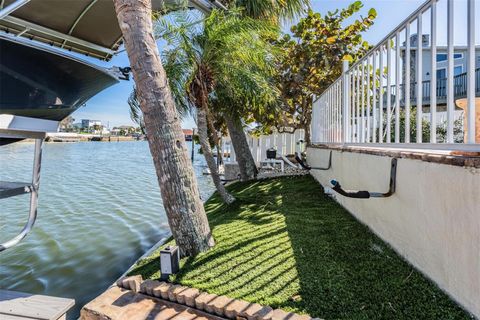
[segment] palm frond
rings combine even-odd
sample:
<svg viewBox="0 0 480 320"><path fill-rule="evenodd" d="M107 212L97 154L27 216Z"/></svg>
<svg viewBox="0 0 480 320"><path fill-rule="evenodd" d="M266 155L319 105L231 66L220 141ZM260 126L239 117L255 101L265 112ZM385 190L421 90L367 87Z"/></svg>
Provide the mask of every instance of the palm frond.
<svg viewBox="0 0 480 320"><path fill-rule="evenodd" d="M279 27L268 21L256 19L244 15L241 10L234 9L227 12L213 10L208 17L203 17L202 25L194 23L199 16L194 19L190 16L190 12L178 12L156 23L156 32L163 34L163 38L167 44L162 56L170 87L180 113L185 113L194 110L195 98L190 91L192 82L207 71L212 80L201 78L210 93L209 100L215 103L215 112L229 112L228 108L259 108L263 105L273 105L278 99L279 94L276 86L273 82L275 71L275 60L278 54L274 46L266 39L279 32Z"/></svg>
<svg viewBox="0 0 480 320"><path fill-rule="evenodd" d="M310 0L237 0L236 3L237 7L244 8L244 15L257 19L264 19L272 21L277 21L280 19L292 19L297 17L307 9L310 7Z"/></svg>
<svg viewBox="0 0 480 320"><path fill-rule="evenodd" d="M141 130L144 135L145 133L145 125L143 117L143 114L141 110L139 101L138 101L136 88L134 87L127 101L128 104L130 108L130 116L133 122L134 122L139 125Z"/></svg>

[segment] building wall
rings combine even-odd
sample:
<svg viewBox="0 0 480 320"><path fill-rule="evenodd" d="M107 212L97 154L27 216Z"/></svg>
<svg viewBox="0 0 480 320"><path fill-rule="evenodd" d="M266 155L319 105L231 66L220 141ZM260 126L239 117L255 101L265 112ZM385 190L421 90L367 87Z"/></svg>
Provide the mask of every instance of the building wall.
<svg viewBox="0 0 480 320"><path fill-rule="evenodd" d="M81 123L82 128L88 128L92 127L96 125L101 126L102 124L100 120L95 120L83 119L82 118Z"/></svg>
<svg viewBox="0 0 480 320"><path fill-rule="evenodd" d="M463 73L467 71L467 59L466 61L467 55L467 51L465 50L457 50L456 49L455 54L461 54L462 56L463 57L454 59L454 68L457 67L461 67L462 69L461 73ZM441 61L437 61L436 66L437 64L437 70L440 69L445 69L447 73L448 65L448 58L447 60ZM439 50L438 52L437 50L437 54L447 54L447 50ZM429 55L429 59L431 59L431 55ZM427 79L430 79L430 76L428 76ZM430 70L430 65L429 68Z"/></svg>
<svg viewBox="0 0 480 320"><path fill-rule="evenodd" d="M408 261L431 279L448 294L476 316L480 318L480 169L462 167L402 158L398 160L396 192L390 198L352 199L335 194L337 201L359 220L365 224L389 244ZM336 178L345 189L352 189L385 192L388 190L391 157L341 151L332 151L332 168L326 171L312 170L311 174L324 186L330 186L330 180ZM309 148L307 152L309 164L313 166L324 166L328 163L329 149Z"/></svg>
<svg viewBox="0 0 480 320"><path fill-rule="evenodd" d="M431 80L431 54L429 49L424 48L422 56L423 64L422 66L423 70L423 80ZM462 48L458 48L460 49L455 49L455 54L459 53L463 56L460 58L454 59L454 67L458 66L462 66L462 73L467 71L467 50ZM441 61L436 63L438 69L447 68L448 62L446 59L445 61ZM480 49L476 49L476 68L480 68ZM446 54L448 50L439 48L437 50L437 54ZM414 69L414 65L412 65L412 69Z"/></svg>

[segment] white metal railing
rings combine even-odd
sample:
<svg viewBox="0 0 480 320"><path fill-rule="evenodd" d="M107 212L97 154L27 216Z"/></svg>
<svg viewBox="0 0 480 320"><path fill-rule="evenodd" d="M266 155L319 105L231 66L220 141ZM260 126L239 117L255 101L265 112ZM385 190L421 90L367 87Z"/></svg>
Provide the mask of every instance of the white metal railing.
<svg viewBox="0 0 480 320"><path fill-rule="evenodd" d="M251 152L254 159L257 164L266 159L266 151L270 148L276 148L278 157L295 154L296 151L302 151L297 148L297 143L305 138L305 131L302 129L298 129L291 133L281 133L275 132L269 135L265 135L257 136L247 135L247 141ZM231 141L229 137L222 137L222 148L224 155L224 162L236 162L236 156Z"/></svg>
<svg viewBox="0 0 480 320"><path fill-rule="evenodd" d="M313 143L419 143L428 144L461 142L471 144L480 143L480 129L474 121L480 113L475 104L480 98L480 48L475 47L475 0L467 0L467 8L466 21L454 21L454 11L459 2L452 0L428 0L383 39L362 58L350 66L344 61L343 74L314 101L311 130ZM438 5L445 2L447 14L441 16L446 22L447 32L444 46L438 46ZM446 77L437 79L437 47L446 50L447 60ZM454 75L455 53L464 50L465 73ZM454 33L454 24L467 31L466 45L460 47ZM425 28L424 22L428 22L429 27Z"/></svg>
<svg viewBox="0 0 480 320"><path fill-rule="evenodd" d="M285 156L294 154L297 150L297 144L300 140L304 140L305 133L303 129L298 129L291 133L281 133L275 132L269 135L262 135L258 137L254 136L248 136L247 140L252 154L254 159L257 164L261 161L266 160L266 152L269 148L273 148L277 150L277 156Z"/></svg>

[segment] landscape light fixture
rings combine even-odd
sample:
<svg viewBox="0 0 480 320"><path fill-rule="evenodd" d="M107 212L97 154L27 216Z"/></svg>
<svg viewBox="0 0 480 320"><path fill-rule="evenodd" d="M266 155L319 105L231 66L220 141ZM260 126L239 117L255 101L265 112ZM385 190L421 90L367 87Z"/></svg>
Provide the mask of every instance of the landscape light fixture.
<svg viewBox="0 0 480 320"><path fill-rule="evenodd" d="M179 269L179 262L180 258L178 246L168 246L160 251L160 262L161 280L168 280L170 275L178 273Z"/></svg>

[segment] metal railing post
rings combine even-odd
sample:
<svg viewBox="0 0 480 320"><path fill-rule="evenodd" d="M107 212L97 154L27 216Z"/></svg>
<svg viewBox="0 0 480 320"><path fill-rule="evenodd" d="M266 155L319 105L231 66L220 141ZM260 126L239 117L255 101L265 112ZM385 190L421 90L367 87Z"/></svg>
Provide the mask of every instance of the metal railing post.
<svg viewBox="0 0 480 320"><path fill-rule="evenodd" d="M356 113L355 111L356 117L356 133L355 142L360 142L360 87L360 66L357 66L356 71L357 78L356 79Z"/></svg>
<svg viewBox="0 0 480 320"><path fill-rule="evenodd" d="M376 104L377 98L376 94L377 90L376 81L377 83L376 69L377 71L377 62L376 53L374 50L373 55L373 66L372 77L373 81L372 90L372 142L376 144L376 133L377 115Z"/></svg>
<svg viewBox="0 0 480 320"><path fill-rule="evenodd" d="M365 143L365 65L363 62L360 64L361 76L361 104L360 113L361 111L360 122L361 120L360 131L360 141L361 143Z"/></svg>
<svg viewBox="0 0 480 320"><path fill-rule="evenodd" d="M406 26L406 41L405 66L404 92L405 108L405 143L410 143L410 102L411 104L410 89L411 78L410 71L411 48L410 35L410 22L408 22Z"/></svg>
<svg viewBox="0 0 480 320"><path fill-rule="evenodd" d="M454 0L448 0L447 15L447 59L448 63L447 70L447 132L446 143L453 143L454 141L453 129L454 125L454 110L455 106L454 101L454 38Z"/></svg>
<svg viewBox="0 0 480 320"><path fill-rule="evenodd" d="M401 73L400 68L400 31L396 32L395 43L395 96L395 120L394 135L394 139L395 143L400 143L400 95L401 97L400 90Z"/></svg>
<svg viewBox="0 0 480 320"><path fill-rule="evenodd" d="M366 106L366 138L365 142L370 142L370 116L371 112L370 103L371 94L370 83L371 76L370 75L370 57L367 57L366 61L367 71L367 81L366 79L367 84L366 89L367 93Z"/></svg>
<svg viewBox="0 0 480 320"><path fill-rule="evenodd" d="M436 129L437 99L437 75L436 77L437 61L436 57L437 51L436 43L437 41L437 31L436 33L437 25L437 13L436 0L432 0L431 7L431 46L431 62L430 101L430 143L436 143Z"/></svg>
<svg viewBox="0 0 480 320"><path fill-rule="evenodd" d="M344 59L342 69L343 67L343 78L342 99L343 113L342 117L343 129L343 138L341 142L351 142L350 137L350 128L349 124L350 112L350 98L349 100L350 95L349 88L350 88L349 83L349 74L348 76L349 62Z"/></svg>
<svg viewBox="0 0 480 320"><path fill-rule="evenodd" d="M467 143L475 143L476 127L475 118L476 114L475 95L475 0L468 0L467 15L468 15L467 22L468 23L467 30L467 35L468 39L467 44L468 47L467 52L467 123Z"/></svg>
<svg viewBox="0 0 480 320"><path fill-rule="evenodd" d="M387 89L386 100L387 98L386 104L387 102L386 115L387 119L386 120L387 123L386 128L386 141L387 143L391 143L391 90L392 85L391 84L392 70L391 53L392 49L391 48L391 44L392 38L388 38L386 46L387 50Z"/></svg>
<svg viewBox="0 0 480 320"><path fill-rule="evenodd" d="M383 106L384 102L383 97L383 86L384 58L384 52L383 45L380 46L379 55L379 83L380 81L379 88L379 135L378 140L379 144L384 142L383 137Z"/></svg>
<svg viewBox="0 0 480 320"><path fill-rule="evenodd" d="M416 143L422 143L422 117L423 95L423 88L422 81L423 69L422 67L423 63L422 52L423 48L422 21L422 12L420 12L417 18L417 41L416 64L416 109L417 113L416 118Z"/></svg>
<svg viewBox="0 0 480 320"><path fill-rule="evenodd" d="M354 142L355 140L355 120L356 100L356 84L355 69L351 69L350 73L351 75L350 80L351 78L351 98L350 119L350 142Z"/></svg>

